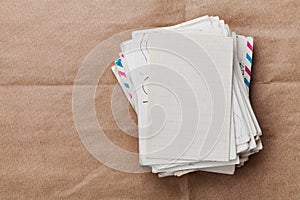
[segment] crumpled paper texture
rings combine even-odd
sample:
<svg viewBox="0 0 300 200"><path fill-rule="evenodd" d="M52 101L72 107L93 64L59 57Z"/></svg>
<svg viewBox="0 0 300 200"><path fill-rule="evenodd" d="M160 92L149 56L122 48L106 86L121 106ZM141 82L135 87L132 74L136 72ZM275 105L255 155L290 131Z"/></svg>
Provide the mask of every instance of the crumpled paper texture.
<svg viewBox="0 0 300 200"><path fill-rule="evenodd" d="M153 0L65 1L2 0L1 4L0 21L0 105L0 199L189 199L299 199L300 171L299 165L300 121L300 70L299 66L300 48L300 2L296 0L268 1L208 0L198 1L194 0L176 1ZM237 169L234 176L200 172L190 174L180 178L172 177L160 179L154 174L133 174L120 172L104 166L90 155L83 146L75 129L72 113L72 87L78 70L83 60L94 47L114 34L130 29L172 25L207 14L219 16L237 33L254 37L254 61L252 74L251 93L252 105L262 128L264 150L251 158L244 167ZM133 152L137 151L137 140L123 133L114 122L110 108L112 90L117 82L108 67L99 84L96 95L96 109L98 118L107 135L116 145Z"/></svg>

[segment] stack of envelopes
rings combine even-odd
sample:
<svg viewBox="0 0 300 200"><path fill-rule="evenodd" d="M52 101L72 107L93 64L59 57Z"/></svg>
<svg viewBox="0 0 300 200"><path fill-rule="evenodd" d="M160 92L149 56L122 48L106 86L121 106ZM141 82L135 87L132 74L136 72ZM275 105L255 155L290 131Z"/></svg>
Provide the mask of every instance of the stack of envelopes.
<svg viewBox="0 0 300 200"><path fill-rule="evenodd" d="M160 177L173 175L178 176L199 170L203 171L229 174L233 174L236 167L243 166L249 156L261 150L262 144L260 137L262 133L250 103L249 96L249 91L251 75L253 44L253 38L240 35L230 31L229 26L217 17L205 16L173 26L136 31L132 32L132 40L123 42L120 46L122 50L112 69L128 100L138 115L138 126L140 165L145 166L150 166L153 173L157 173Z"/></svg>

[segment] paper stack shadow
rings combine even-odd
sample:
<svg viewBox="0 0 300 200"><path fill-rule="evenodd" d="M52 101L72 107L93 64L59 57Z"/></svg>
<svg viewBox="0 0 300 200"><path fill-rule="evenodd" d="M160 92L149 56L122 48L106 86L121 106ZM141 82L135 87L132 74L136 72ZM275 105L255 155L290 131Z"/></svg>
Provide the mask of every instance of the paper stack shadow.
<svg viewBox="0 0 300 200"><path fill-rule="evenodd" d="M132 40L123 42L121 46L122 51L112 68L114 74L138 117L139 156L141 165L151 167L153 173L158 173L159 177L170 176L180 176L195 171L203 171L227 174L233 174L236 167L244 166L250 155L259 152L262 148L262 143L260 137L262 133L250 103L249 94L251 75L253 44L253 37L238 35L230 30L228 25L218 17L204 16L174 26L136 31L132 32Z"/></svg>

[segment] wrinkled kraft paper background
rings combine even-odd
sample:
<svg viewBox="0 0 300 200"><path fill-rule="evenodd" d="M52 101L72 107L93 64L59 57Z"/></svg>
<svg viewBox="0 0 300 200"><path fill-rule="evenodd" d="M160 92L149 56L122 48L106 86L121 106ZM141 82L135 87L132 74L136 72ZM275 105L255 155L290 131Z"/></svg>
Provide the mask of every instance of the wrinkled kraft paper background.
<svg viewBox="0 0 300 200"><path fill-rule="evenodd" d="M300 133L300 70L299 66L300 48L299 24L300 14L300 4L299 0L249 1L228 0L178 1L149 0L139 1L81 1L77 0L67 1L2 0L0 16L1 23L0 40L0 104L0 199L105 199L109 198L132 199L300 199L300 181L299 153ZM228 23L232 30L240 34L254 36L254 56L253 77L251 87L251 96L252 104L263 131L264 150L250 159L245 166L237 170L234 176L200 172L190 174L180 178L172 177L160 179L155 175L149 173L143 174L133 174L116 171L105 166L90 155L82 144L75 129L72 112L72 88L78 69L88 53L102 41L117 33L130 29L147 27L172 25L207 14L218 15ZM137 151L137 140L120 130L113 119L110 107L112 89L117 82L108 68L100 81L96 96L96 109L99 122L108 136L116 145L131 151Z"/></svg>

